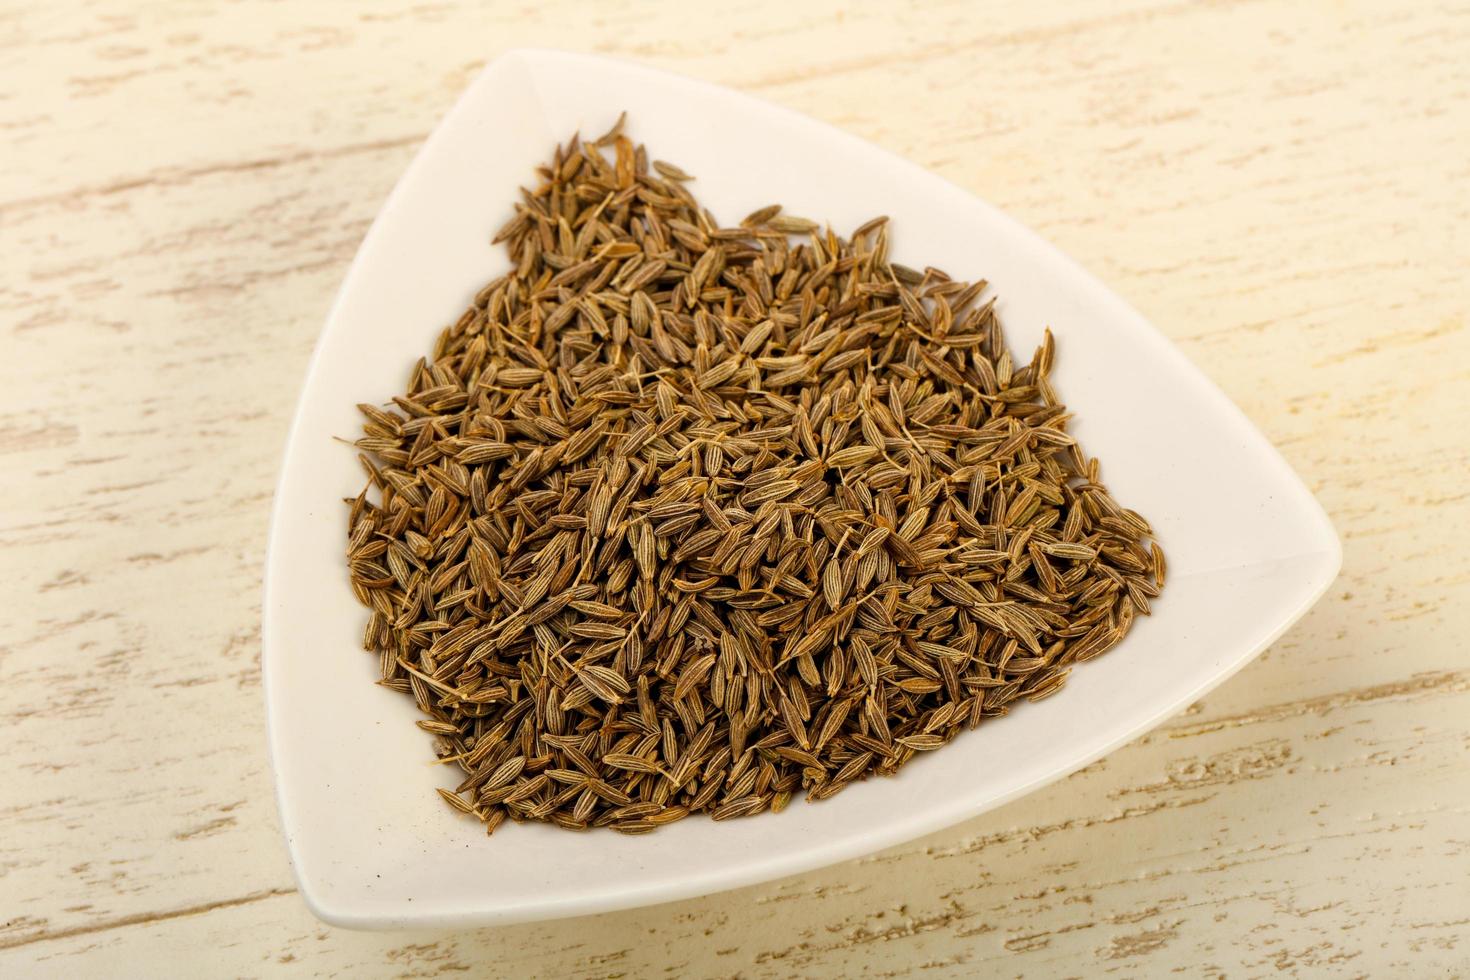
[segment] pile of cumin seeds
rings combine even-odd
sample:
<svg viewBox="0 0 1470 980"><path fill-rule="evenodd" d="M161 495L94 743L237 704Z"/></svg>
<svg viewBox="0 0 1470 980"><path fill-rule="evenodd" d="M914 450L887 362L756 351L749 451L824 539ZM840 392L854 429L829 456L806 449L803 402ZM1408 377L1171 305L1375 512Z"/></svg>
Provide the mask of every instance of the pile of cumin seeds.
<svg viewBox="0 0 1470 980"><path fill-rule="evenodd" d="M888 774L1021 699L1040 700L1060 688L1071 666L1101 654L1122 638L1164 584L1164 558L1144 519L1114 502L1066 428L1068 417L1048 379L1054 352L1050 333L1027 365L1015 364L982 283L957 282L935 269L915 271L888 261L886 219L872 220L845 238L770 206L727 228L698 205L683 171L649 159L620 129L559 147L500 234L515 268L487 285L386 408L363 405L368 486L351 504L348 555L353 590L371 611L363 643L381 656L382 683L411 696L463 781L443 798L495 830L506 818L643 833L697 812L718 820L783 809L799 790L818 801L873 773Z"/></svg>

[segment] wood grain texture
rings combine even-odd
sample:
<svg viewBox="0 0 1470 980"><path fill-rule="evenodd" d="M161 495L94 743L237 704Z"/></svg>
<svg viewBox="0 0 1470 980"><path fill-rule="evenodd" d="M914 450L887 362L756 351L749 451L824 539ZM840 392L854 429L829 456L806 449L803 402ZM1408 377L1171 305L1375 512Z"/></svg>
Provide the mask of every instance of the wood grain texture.
<svg viewBox="0 0 1470 980"><path fill-rule="evenodd" d="M1470 428L1462 421L1470 384L1470 7L1359 1L871 4L752 2L708 8L638 3L139 4L7 4L0 24L0 570L9 598L0 607L0 975L699 976L1470 975ZM295 895L276 822L266 759L258 663L259 574L278 452L314 335L368 222L421 140L487 58L513 45L553 45L625 56L747 90L851 130L935 170L1036 227L1129 297L1248 412L1320 496L1345 540L1345 570L1325 600L1257 662L1187 713L1065 781L961 826L863 860L704 899L580 920L456 934L356 934L320 926Z"/></svg>

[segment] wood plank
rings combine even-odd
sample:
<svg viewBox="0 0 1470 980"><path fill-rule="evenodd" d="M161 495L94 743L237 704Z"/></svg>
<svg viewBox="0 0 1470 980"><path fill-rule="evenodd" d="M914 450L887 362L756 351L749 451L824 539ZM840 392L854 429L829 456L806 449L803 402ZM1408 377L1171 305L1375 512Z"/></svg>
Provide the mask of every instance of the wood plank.
<svg viewBox="0 0 1470 980"><path fill-rule="evenodd" d="M0 571L15 600L0 607L0 761L11 776L0 790L0 974L138 973L164 962L200 972L422 975L468 968L504 975L930 973L1118 974L1215 971L1427 975L1470 971L1470 847L1466 847L1470 690L1460 639L1470 633L1466 505L1470 434L1460 420L1470 383L1470 17L1451 8L1366 2L1125 3L867 5L748 3L749 16L691 16L619 0L588 9L567 0L489 10L469 3L302 8L97 2L0 11L0 50L11 84L0 106L6 165L0 172ZM350 934L315 924L293 892L271 800L258 673L259 572L278 453L315 333L368 222L423 137L487 58L509 46L546 43L628 57L743 88L840 125L933 169L1034 225L1137 304L1261 426L1324 501L1346 543L1345 571L1322 604L1257 662L1187 714L1064 782L974 821L873 858L697 901L582 920L455 935Z"/></svg>
<svg viewBox="0 0 1470 980"><path fill-rule="evenodd" d="M1229 975L1334 969L1365 975L1404 975L1431 963L1456 964L1465 953L1462 885L1434 865L1465 868L1467 804L1453 795L1463 781L1464 715L1470 708L1470 675L1452 673L1310 701L1263 705L1249 718L1183 718L1055 786L944 833L822 871L692 901L577 920L485 930L366 934L321 927L289 891L264 889L209 904L172 906L149 915L62 932L39 932L2 953L22 967L60 976L80 965L105 961L114 972L141 973L166 949L180 969L244 976L286 971L427 976L472 970L493 975L648 976L667 968L691 976L906 975L927 971L1106 976L1220 971ZM1420 852L1431 839L1447 842L1427 863Z"/></svg>

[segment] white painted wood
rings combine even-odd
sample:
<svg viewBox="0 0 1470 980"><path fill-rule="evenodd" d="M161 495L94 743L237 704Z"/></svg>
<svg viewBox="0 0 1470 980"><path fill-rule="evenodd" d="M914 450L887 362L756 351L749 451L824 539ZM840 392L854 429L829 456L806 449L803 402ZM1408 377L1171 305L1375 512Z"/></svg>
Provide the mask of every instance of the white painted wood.
<svg viewBox="0 0 1470 980"><path fill-rule="evenodd" d="M1470 972L1470 708L1466 391L1470 389L1470 21L1464 9L1379 2L849 5L756 1L695 16L685 5L607 4L142 5L14 4L0 22L0 578L12 598L0 605L0 975L194 974L639 976L934 975L1342 974L1432 976ZM458 934L356 934L316 924L292 890L266 769L258 667L259 570L278 450L315 332L366 225L421 139L488 56L527 43L613 53L743 88L852 130L943 174L1032 224L1125 294L1236 399L1319 494L1345 539L1345 572L1324 601L1261 659L1184 716L1065 781L957 828L862 861L704 899L588 919Z"/></svg>

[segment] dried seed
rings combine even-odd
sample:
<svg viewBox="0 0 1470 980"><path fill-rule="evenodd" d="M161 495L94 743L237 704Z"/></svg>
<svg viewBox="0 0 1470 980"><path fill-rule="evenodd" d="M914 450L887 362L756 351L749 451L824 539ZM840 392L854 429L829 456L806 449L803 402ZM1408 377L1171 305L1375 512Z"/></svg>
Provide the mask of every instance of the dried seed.
<svg viewBox="0 0 1470 980"><path fill-rule="evenodd" d="M1056 343L1047 331L1029 366L1015 364L985 286L891 263L886 218L868 222L846 239L772 205L725 229L698 206L677 166L653 161L624 134L622 118L604 137L559 148L499 233L514 269L488 285L413 371L391 410L360 405L368 489L348 503L348 569L353 592L369 610L362 644L379 657L381 684L414 697L443 758L466 774L445 802L495 828L508 818L643 834L695 812L721 820L784 808L802 787L814 801L945 745L964 728L1060 689L1069 668L1114 646L1163 589L1166 562L1147 521L1111 498L1072 436L1051 379Z"/></svg>

